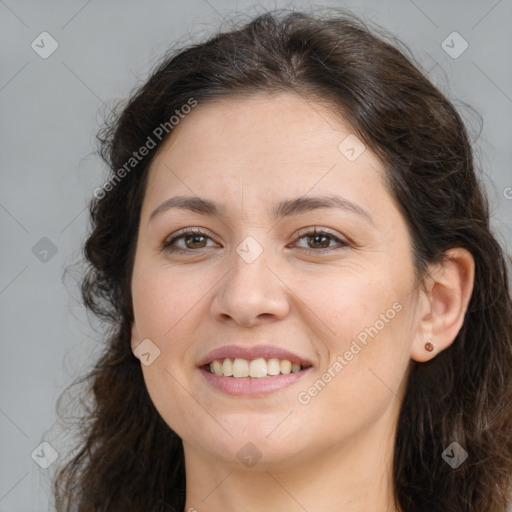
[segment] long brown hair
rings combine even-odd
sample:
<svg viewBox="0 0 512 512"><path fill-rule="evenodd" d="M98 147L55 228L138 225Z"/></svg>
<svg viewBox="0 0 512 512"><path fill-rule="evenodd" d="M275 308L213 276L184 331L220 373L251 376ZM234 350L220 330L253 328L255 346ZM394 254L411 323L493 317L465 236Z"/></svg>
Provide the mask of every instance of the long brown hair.
<svg viewBox="0 0 512 512"><path fill-rule="evenodd" d="M108 120L99 134L100 152L111 171L111 185L90 201L91 232L83 249L89 267L81 285L85 306L108 325L106 348L90 373L76 381L92 396L93 406L80 420L81 438L77 450L55 476L54 491L57 511L182 511L185 503L185 471L181 440L160 417L146 390L139 361L131 354L130 329L132 319L131 276L140 212L149 165L165 137L157 138L153 132L193 98L200 104L217 98L258 93L295 91L311 102L324 102L345 119L362 141L374 150L385 166L388 185L411 231L416 272L423 277L427 264L442 261L445 250L460 246L471 252L475 261L475 284L464 322L453 344L427 363L414 363L399 418L394 455L395 500L404 512L441 510L445 512L505 512L510 493L512 463L512 309L505 256L490 227L488 202L474 168L472 150L464 124L454 106L419 70L392 38L341 10L327 16L279 10L263 14L236 28L166 55L148 79ZM467 451L468 459L455 470L440 455L454 441ZM135 151L146 145L150 135L156 146L127 170L127 166Z"/></svg>

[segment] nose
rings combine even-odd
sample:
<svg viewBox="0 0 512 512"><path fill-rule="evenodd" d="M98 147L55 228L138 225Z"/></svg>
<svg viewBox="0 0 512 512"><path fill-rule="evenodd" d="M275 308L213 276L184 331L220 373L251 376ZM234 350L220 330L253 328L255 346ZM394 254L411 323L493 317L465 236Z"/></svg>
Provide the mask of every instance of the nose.
<svg viewBox="0 0 512 512"><path fill-rule="evenodd" d="M284 318L289 313L290 305L287 285L280 279L278 271L267 256L268 251L264 250L253 262L241 252L233 251L231 268L221 282L212 303L212 312L217 319L224 322L231 320L242 326L249 327L259 323L273 321Z"/></svg>

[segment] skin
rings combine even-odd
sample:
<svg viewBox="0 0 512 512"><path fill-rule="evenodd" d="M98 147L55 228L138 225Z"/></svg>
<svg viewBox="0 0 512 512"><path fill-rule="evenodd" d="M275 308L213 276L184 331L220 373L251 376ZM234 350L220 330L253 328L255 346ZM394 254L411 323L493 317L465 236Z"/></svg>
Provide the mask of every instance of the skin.
<svg viewBox="0 0 512 512"><path fill-rule="evenodd" d="M152 163L142 210L132 282L135 321L132 330L132 349L148 338L161 353L150 365L142 365L145 382L154 404L165 421L183 439L187 484L186 510L215 512L284 510L291 511L393 511L392 461L395 431L401 403L412 361L428 361L452 343L462 324L473 285L474 265L471 255L462 249L451 249L443 266L434 266L420 287L415 281L410 238L407 226L383 180L383 165L368 147L352 162L337 147L353 130L331 109L292 93L279 93L200 104L174 129ZM263 398L229 396L207 384L197 367L199 359L213 349L229 344L274 344L308 358L315 368L293 385ZM322 208L275 221L269 214L274 202L312 196L337 195L357 204L371 214L373 224L363 216L342 208ZM150 215L164 200L177 195L204 198L225 204L224 215L209 216L176 208L159 213L150 220ZM352 341L397 303L402 307L338 373L332 369L338 357L350 349ZM173 243L188 252L168 252L161 245L181 228L202 228L210 238ZM264 251L249 264L235 250L248 235L254 238ZM297 399L330 369L335 375L306 405ZM250 441L262 456L253 467L246 467L236 455ZM342 246L334 239L308 239L304 234L316 227L325 229L350 245ZM432 353L423 348L429 339L436 345Z"/></svg>

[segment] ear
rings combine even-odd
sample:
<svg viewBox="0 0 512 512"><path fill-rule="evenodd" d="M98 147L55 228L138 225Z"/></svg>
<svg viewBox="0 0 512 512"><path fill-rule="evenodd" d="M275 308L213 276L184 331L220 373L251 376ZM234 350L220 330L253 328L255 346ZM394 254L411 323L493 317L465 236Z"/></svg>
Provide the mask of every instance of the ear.
<svg viewBox="0 0 512 512"><path fill-rule="evenodd" d="M445 257L442 263L429 267L429 276L426 281L424 289L420 293L419 321L418 328L411 351L411 358L416 361L423 362L433 359L438 353L451 345L462 327L466 311L472 294L474 282L474 260L470 252L461 248L454 248L445 252ZM429 341L435 348L431 351L426 350L425 345Z"/></svg>

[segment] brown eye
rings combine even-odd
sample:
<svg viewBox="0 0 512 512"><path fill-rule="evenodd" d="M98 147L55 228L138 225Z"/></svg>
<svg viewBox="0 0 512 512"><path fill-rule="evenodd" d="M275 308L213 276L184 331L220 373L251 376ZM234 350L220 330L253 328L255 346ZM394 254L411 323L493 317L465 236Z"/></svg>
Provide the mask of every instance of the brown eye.
<svg viewBox="0 0 512 512"><path fill-rule="evenodd" d="M202 248L204 247L205 237L201 235L193 234L195 235L188 235L183 237L185 241L185 245L189 248L193 249L198 248Z"/></svg>
<svg viewBox="0 0 512 512"><path fill-rule="evenodd" d="M320 248L321 249L326 248L329 246L331 237L325 235L321 235L317 234L318 235L309 236L307 237L309 245L316 245L315 249L316 248Z"/></svg>
<svg viewBox="0 0 512 512"><path fill-rule="evenodd" d="M324 253L333 251L341 248L350 247L349 243L341 239L332 233L325 230L321 230L313 229L315 230L301 234L299 240L305 239L308 247L298 246L298 247L308 254L318 255ZM335 245L331 245L331 242L335 242Z"/></svg>
<svg viewBox="0 0 512 512"><path fill-rule="evenodd" d="M168 252L187 252L200 250L208 247L206 242L212 238L209 235L200 230L183 230L173 235L162 244L162 249Z"/></svg>

